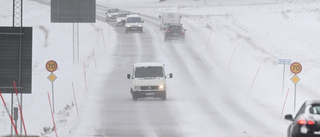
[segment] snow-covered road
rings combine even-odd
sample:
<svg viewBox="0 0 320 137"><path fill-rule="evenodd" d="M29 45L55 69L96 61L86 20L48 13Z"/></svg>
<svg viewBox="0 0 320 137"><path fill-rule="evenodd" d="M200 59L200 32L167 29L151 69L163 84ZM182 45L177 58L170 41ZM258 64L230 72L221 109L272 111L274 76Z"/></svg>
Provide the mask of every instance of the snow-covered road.
<svg viewBox="0 0 320 137"><path fill-rule="evenodd" d="M233 74L221 67L212 65L203 58L197 50L197 47L202 37L208 35L196 30L198 27L184 19L184 25L187 30L186 42L176 41L164 42L164 32L159 29L158 20L157 16L147 16L141 13L144 22L144 33L125 33L124 27L115 27L115 22L108 22L108 24L114 28L117 36L115 49L111 55L104 57L113 61L112 70L102 79L96 82L96 86L101 87L98 91L101 96L98 104L104 104L95 112L100 114L101 122L96 135L115 136L137 136L141 137L160 136L168 136L191 137L198 136L204 137L217 136L221 137L240 136L267 136L280 137L285 136L286 126L283 120L273 118L268 111L264 110L247 96L243 95L241 91L243 88L240 81L233 81ZM161 62L166 64L167 73L173 72L175 78L168 80L167 102L152 98L140 99L136 102L131 100L131 95L129 91L130 80L126 80L126 74L131 72L133 62ZM98 11L99 16L103 16L103 11Z"/></svg>

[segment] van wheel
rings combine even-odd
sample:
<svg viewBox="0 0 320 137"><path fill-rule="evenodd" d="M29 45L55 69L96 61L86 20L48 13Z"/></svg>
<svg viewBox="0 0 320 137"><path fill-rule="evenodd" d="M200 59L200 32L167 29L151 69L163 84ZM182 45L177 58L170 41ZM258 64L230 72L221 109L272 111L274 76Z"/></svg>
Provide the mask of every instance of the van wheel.
<svg viewBox="0 0 320 137"><path fill-rule="evenodd" d="M133 94L135 93L132 93L132 97L133 101L137 101L137 99L138 99L136 95Z"/></svg>
<svg viewBox="0 0 320 137"><path fill-rule="evenodd" d="M160 98L164 101L166 100L166 95L164 95Z"/></svg>

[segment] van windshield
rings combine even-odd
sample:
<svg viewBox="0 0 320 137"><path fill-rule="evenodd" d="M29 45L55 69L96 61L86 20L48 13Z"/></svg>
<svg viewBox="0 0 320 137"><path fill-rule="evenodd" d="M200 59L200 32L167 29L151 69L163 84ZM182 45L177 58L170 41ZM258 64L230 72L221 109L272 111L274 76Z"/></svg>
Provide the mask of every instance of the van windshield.
<svg viewBox="0 0 320 137"><path fill-rule="evenodd" d="M131 18L127 18L127 23L141 23L141 18L139 17L129 17Z"/></svg>
<svg viewBox="0 0 320 137"><path fill-rule="evenodd" d="M164 76L163 72L163 68L162 67L154 66L152 67L137 67L135 71L135 76L136 78L151 77L162 77Z"/></svg>
<svg viewBox="0 0 320 137"><path fill-rule="evenodd" d="M125 17L129 14L119 14L118 17Z"/></svg>
<svg viewBox="0 0 320 137"><path fill-rule="evenodd" d="M110 13L114 13L119 12L119 9L111 9L107 11Z"/></svg>

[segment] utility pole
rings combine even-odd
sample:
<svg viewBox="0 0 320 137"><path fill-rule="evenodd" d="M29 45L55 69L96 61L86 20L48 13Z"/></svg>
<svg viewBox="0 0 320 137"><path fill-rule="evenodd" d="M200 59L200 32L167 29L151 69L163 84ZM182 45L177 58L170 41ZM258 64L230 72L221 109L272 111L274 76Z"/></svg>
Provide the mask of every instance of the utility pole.
<svg viewBox="0 0 320 137"><path fill-rule="evenodd" d="M19 106L18 102L20 102L21 102L21 109L22 111L22 93L20 88L21 84L21 63L22 57L21 59L22 39L22 35L23 17L23 0L13 0L13 27L20 27L20 33L19 38L20 36L19 49L19 73L18 84L17 84L19 88L18 89L19 92L17 93L21 93L19 95L14 97L14 89L12 89L11 98L11 114L13 117L14 113L14 108L16 108ZM20 136L22 133L22 122L20 117L20 122L19 120L16 124L17 128L20 127ZM11 136L16 133L13 130L13 124L11 127ZM14 119L19 119L20 114L17 118ZM19 100L20 98L20 101Z"/></svg>

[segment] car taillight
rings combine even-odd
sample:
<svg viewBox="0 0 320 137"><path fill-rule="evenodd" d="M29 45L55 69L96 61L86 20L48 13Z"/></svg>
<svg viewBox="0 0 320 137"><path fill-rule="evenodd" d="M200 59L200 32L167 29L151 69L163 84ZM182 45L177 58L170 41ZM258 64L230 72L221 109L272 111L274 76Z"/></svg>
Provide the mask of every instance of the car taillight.
<svg viewBox="0 0 320 137"><path fill-rule="evenodd" d="M171 31L167 30L166 33L169 33Z"/></svg>
<svg viewBox="0 0 320 137"><path fill-rule="evenodd" d="M184 31L181 31L181 34L184 34Z"/></svg>
<svg viewBox="0 0 320 137"><path fill-rule="evenodd" d="M306 123L306 120L302 119L299 119L298 122L298 124L303 125L307 124Z"/></svg>
<svg viewBox="0 0 320 137"><path fill-rule="evenodd" d="M310 120L308 121L304 119L299 119L298 122L298 124L303 125L307 125L305 124L309 125L313 125L316 123L312 120Z"/></svg>
<svg viewBox="0 0 320 137"><path fill-rule="evenodd" d="M315 125L315 122L311 120L306 123L309 125Z"/></svg>

